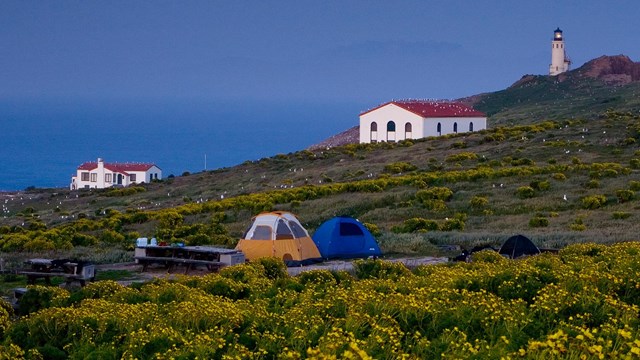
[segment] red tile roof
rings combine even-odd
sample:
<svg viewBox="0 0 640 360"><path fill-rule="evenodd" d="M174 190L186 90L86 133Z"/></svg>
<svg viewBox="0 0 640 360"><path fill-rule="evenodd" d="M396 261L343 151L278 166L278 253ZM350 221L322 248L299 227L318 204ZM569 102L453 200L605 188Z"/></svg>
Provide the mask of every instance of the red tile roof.
<svg viewBox="0 0 640 360"><path fill-rule="evenodd" d="M360 114L361 116L390 104L393 104L418 115L425 118L430 117L483 117L487 116L483 113L460 103L443 101L411 100L397 100L395 101L387 102L375 108L366 111Z"/></svg>
<svg viewBox="0 0 640 360"><path fill-rule="evenodd" d="M127 174L128 172L141 171L146 171L156 165L149 163L104 163L104 167L109 170L113 172L117 172ZM85 162L78 167L78 170L84 170L89 171L97 168L97 162Z"/></svg>

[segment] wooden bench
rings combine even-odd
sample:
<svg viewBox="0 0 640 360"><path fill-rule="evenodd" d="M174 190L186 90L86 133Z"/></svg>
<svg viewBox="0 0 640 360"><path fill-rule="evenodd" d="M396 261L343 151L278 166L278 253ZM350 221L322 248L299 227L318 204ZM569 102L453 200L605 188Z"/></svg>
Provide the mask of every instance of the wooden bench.
<svg viewBox="0 0 640 360"><path fill-rule="evenodd" d="M34 271L33 269L18 271L18 275L25 275L27 278L27 283L31 284L35 284L37 279L43 278L46 284L51 285L51 277L62 277L67 284L69 285L77 281L82 287L87 283L85 282L95 280L96 274L96 270L95 265L86 265L79 269L77 268L77 264L71 264L75 265L73 273L70 273L58 270L48 271Z"/></svg>
<svg viewBox="0 0 640 360"><path fill-rule="evenodd" d="M170 257L135 256L135 259L143 266L142 271L146 271L150 264L163 264L167 268L167 272L171 272L171 271L175 265L180 264L186 265L185 270L186 275L192 267L196 265L206 265L209 270L219 269L218 268L224 265L224 264L218 261L203 260L197 259L178 258Z"/></svg>
<svg viewBox="0 0 640 360"><path fill-rule="evenodd" d="M63 277L66 283L70 284L74 282L78 282L82 286L86 285L86 281L93 281L94 277L87 278L82 275L76 274L72 274L60 272L48 272L26 271L19 271L18 274L27 276L27 280L28 284L35 284L37 279L43 278L46 284L51 285L51 277Z"/></svg>

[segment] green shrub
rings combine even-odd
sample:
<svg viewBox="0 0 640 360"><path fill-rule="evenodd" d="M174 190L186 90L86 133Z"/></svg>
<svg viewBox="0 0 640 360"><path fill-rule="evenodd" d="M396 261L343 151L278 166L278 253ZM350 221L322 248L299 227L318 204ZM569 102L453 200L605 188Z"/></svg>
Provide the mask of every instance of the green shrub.
<svg viewBox="0 0 640 360"><path fill-rule="evenodd" d="M583 198L581 200L583 208L588 209L597 209L605 205L607 200L605 196L603 195L593 195L591 196L587 196Z"/></svg>
<svg viewBox="0 0 640 360"><path fill-rule="evenodd" d="M132 195L141 192L145 192L146 190L144 187L140 186L130 186L128 187L120 188L116 188L108 190L104 195L110 197L119 197Z"/></svg>
<svg viewBox="0 0 640 360"><path fill-rule="evenodd" d="M586 225L582 224L571 223L569 227L571 231L585 231L586 229Z"/></svg>
<svg viewBox="0 0 640 360"><path fill-rule="evenodd" d="M478 209L486 208L484 207L488 206L489 202L488 198L485 196L473 196L469 202L470 207Z"/></svg>
<svg viewBox="0 0 640 360"><path fill-rule="evenodd" d="M522 186L518 188L516 192L519 198L524 199L531 198L535 196L535 190L530 186Z"/></svg>
<svg viewBox="0 0 640 360"><path fill-rule="evenodd" d="M444 223L440 226L440 230L443 231L449 231L460 230L460 231L464 230L465 224L464 220L459 218L454 218L452 219L446 219Z"/></svg>
<svg viewBox="0 0 640 360"><path fill-rule="evenodd" d="M445 161L448 162L458 162L468 160L477 160L478 156L475 153L471 152L460 152L462 153L454 154L450 155L446 157Z"/></svg>
<svg viewBox="0 0 640 360"><path fill-rule="evenodd" d="M252 266L258 265L262 267L263 271L265 277L272 280L277 279L287 278L289 276L287 271L287 267L283 260L279 258L273 257L265 257L257 259L250 264Z"/></svg>
<svg viewBox="0 0 640 360"><path fill-rule="evenodd" d="M51 306L61 305L66 301L69 296L69 291L57 287L43 286L35 285L37 286L29 286L27 292L21 297L20 302L19 313L22 315L26 315Z"/></svg>
<svg viewBox="0 0 640 360"><path fill-rule="evenodd" d="M555 173L552 175L553 179L554 179L558 181L565 181L567 178L565 174L561 173Z"/></svg>
<svg viewBox="0 0 640 360"><path fill-rule="evenodd" d="M367 222L363 223L363 224L369 231L373 236L380 236L382 233L378 226L376 224L370 223L365 223Z"/></svg>
<svg viewBox="0 0 640 360"><path fill-rule="evenodd" d="M402 228L402 232L406 232L427 231L435 231L439 230L439 226L436 221L422 218L410 218L412 219L405 220Z"/></svg>
<svg viewBox="0 0 640 360"><path fill-rule="evenodd" d="M416 192L416 197L419 201L424 202L428 200L439 200L446 201L450 200L453 196L453 191L446 187L434 187L429 189L420 190Z"/></svg>
<svg viewBox="0 0 640 360"><path fill-rule="evenodd" d="M640 191L640 181L635 181L631 180L633 181L629 181L629 186L631 190L636 191Z"/></svg>
<svg viewBox="0 0 640 360"><path fill-rule="evenodd" d="M125 236L113 230L108 229L103 231L101 236L100 239L104 242L112 245L123 244L127 241L126 240Z"/></svg>
<svg viewBox="0 0 640 360"><path fill-rule="evenodd" d="M543 191L549 190L551 186L550 182L546 180L535 180L530 183L530 188L531 186L534 190Z"/></svg>
<svg viewBox="0 0 640 360"><path fill-rule="evenodd" d="M583 222L583 220L581 217L577 217L569 227L571 231L584 231L586 230L586 226Z"/></svg>
<svg viewBox="0 0 640 360"><path fill-rule="evenodd" d="M549 225L549 221L546 217L540 216L535 216L529 220L529 226L532 227L538 228L539 227L546 227Z"/></svg>
<svg viewBox="0 0 640 360"><path fill-rule="evenodd" d="M447 207L446 203L442 200L427 200L423 201L423 204L428 210L436 212L440 212L444 211L448 208Z"/></svg>
<svg viewBox="0 0 640 360"><path fill-rule="evenodd" d="M617 190L616 192L616 196L618 200L619 203L622 203L627 202L633 200L635 196L635 192L631 190L621 189L623 190Z"/></svg>
<svg viewBox="0 0 640 360"><path fill-rule="evenodd" d="M634 158L630 160L630 167L634 169L640 169L640 159L636 158Z"/></svg>
<svg viewBox="0 0 640 360"><path fill-rule="evenodd" d="M589 189L598 188L600 187L600 183L599 181L595 179L590 179L585 185L586 188L591 188Z"/></svg>
<svg viewBox="0 0 640 360"><path fill-rule="evenodd" d="M474 252L471 256L472 262L477 263L503 263L508 262L506 258L495 251L486 249L488 250L483 250L478 252Z"/></svg>
<svg viewBox="0 0 640 360"><path fill-rule="evenodd" d="M337 284L336 280L331 272L327 270L312 270L308 271L303 271L298 277L299 283L306 286L310 284L315 285L320 284L335 285Z"/></svg>
<svg viewBox="0 0 640 360"><path fill-rule="evenodd" d="M628 212L618 211L613 213L612 215L613 219L625 219L629 218L632 214Z"/></svg>
<svg viewBox="0 0 640 360"><path fill-rule="evenodd" d="M412 171L417 169L418 168L414 165L408 162L397 162L385 165L384 170L384 172L388 173L397 174L399 173Z"/></svg>
<svg viewBox="0 0 640 360"><path fill-rule="evenodd" d="M510 162L512 166L531 166L535 165L535 162L533 160L526 158L520 158L518 159L514 159Z"/></svg>
<svg viewBox="0 0 640 360"><path fill-rule="evenodd" d="M395 279L412 276L412 273L405 266L405 265L399 262L393 262L383 261L379 259L372 260L366 259L360 259L353 262L357 279L370 279L374 278L379 279Z"/></svg>

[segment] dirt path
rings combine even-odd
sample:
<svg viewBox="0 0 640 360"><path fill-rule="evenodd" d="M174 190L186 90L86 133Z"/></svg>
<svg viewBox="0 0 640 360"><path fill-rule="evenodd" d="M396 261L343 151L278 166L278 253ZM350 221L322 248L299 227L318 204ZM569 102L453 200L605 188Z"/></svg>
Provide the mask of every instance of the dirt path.
<svg viewBox="0 0 640 360"><path fill-rule="evenodd" d="M149 267L146 272L142 272L142 266L133 262L128 263L110 264L97 266L97 271L114 270L126 270L135 275L130 278L117 281L125 285L135 282L142 282L160 278L171 279L176 276L185 274L180 270L168 273L166 269L161 267ZM288 272L290 276L295 276L305 271L316 270L345 271L354 272L353 260L332 260L316 264L296 267L289 267ZM417 258L405 258L383 259L392 262L400 262L411 269L421 265L429 265L445 263L449 260L444 257L419 257ZM195 276L202 276L211 272L203 268L196 268L190 270L188 275Z"/></svg>

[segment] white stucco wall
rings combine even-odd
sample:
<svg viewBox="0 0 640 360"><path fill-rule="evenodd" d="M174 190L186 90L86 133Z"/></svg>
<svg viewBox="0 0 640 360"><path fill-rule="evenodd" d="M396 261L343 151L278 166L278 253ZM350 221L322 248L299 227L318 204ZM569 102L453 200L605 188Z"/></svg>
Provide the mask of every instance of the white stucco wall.
<svg viewBox="0 0 640 360"><path fill-rule="evenodd" d="M145 173L145 178L144 182L150 182L155 179L159 179L158 180L162 179L162 170L156 166L155 165L148 169Z"/></svg>
<svg viewBox="0 0 640 360"><path fill-rule="evenodd" d="M428 118L424 119L424 132L421 137L437 136L458 133L470 132L470 125L473 124L473 131L477 131L486 129L486 117L450 117L448 118ZM439 123L441 126L441 133L437 132ZM454 131L454 125L457 124L457 131Z"/></svg>
<svg viewBox="0 0 640 360"><path fill-rule="evenodd" d="M376 121L378 130L376 142L402 141L406 139L405 126L407 123L411 123L412 130L410 136L414 139L420 137L424 130L423 128L424 124L421 117L394 104L389 104L360 116L360 143L368 143L372 142L371 124ZM387 126L390 121L394 121L396 130L395 133L387 133Z"/></svg>

